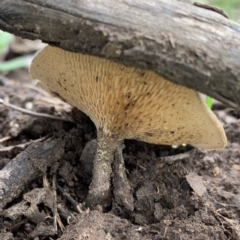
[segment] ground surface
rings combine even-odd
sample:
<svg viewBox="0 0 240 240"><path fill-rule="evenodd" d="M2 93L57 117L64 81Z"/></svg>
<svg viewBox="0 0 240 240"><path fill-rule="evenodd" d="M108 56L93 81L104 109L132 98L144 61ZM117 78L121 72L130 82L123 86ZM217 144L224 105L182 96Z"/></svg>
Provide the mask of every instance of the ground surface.
<svg viewBox="0 0 240 240"><path fill-rule="evenodd" d="M86 196L91 178L91 156L93 151L92 147L85 156L82 152L87 143L96 137L95 127L88 117L42 91L38 89L30 79L27 70L18 70L8 74L0 79L0 98L17 106L37 112L44 113L71 119L79 124L58 120L29 116L0 105L0 173L0 179L10 179L13 171L6 178L4 170L10 163L27 160L28 163L36 164L47 159L51 163L45 167L47 175L43 176L40 170L33 169L28 172L19 173L19 177L24 175L24 186L21 182L14 186L17 176L13 181L13 192L0 213L0 239L6 240L15 239L79 239L155 239L197 239L201 240L214 239L240 239L240 125L238 113L230 110L219 104L215 106L215 112L223 122L229 142L228 146L222 150L209 152L185 147L174 148L170 147L152 145L135 141L125 141L125 148L123 152L127 174L131 189L128 198L133 198L132 206L134 210L125 206L114 196L112 208L106 214L96 210L92 211L76 204L83 202ZM190 151L189 156L171 165L167 164L161 157L182 153ZM58 187L55 193L54 183ZM27 179L31 172L31 178ZM38 168L42 169L39 163ZM78 213L79 209L83 212Z"/></svg>

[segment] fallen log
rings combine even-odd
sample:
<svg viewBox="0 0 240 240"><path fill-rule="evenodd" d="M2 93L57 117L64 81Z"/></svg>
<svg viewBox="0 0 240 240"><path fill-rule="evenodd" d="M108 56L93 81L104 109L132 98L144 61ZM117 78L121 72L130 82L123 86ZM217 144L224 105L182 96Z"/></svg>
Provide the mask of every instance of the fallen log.
<svg viewBox="0 0 240 240"><path fill-rule="evenodd" d="M133 66L150 69L171 81L194 89L211 96L233 107L240 105L240 25L229 20L217 12L213 11L174 0L118 0L114 1L110 0L19 0L1 0L0 5L0 29L7 31L24 38L35 39L41 39L47 43L58 46L69 51L80 52L99 56Z"/></svg>

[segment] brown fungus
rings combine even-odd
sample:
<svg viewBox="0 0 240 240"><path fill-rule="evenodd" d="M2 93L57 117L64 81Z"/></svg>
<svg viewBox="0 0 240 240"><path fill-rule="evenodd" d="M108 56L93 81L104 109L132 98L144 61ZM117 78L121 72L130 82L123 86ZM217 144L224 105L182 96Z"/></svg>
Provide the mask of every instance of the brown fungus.
<svg viewBox="0 0 240 240"><path fill-rule="evenodd" d="M54 92L73 106L77 107L91 118L97 129L97 149L93 169L93 177L86 202L88 206L93 207L99 204L104 207L109 206L111 189L110 181L112 170L111 166L115 150L123 139L137 139L148 143L174 145L185 143L201 148L208 149L222 148L226 145L227 141L222 125L217 118L201 99L198 92L168 81L149 70L142 70L137 68L124 66L108 60L93 56L70 52L51 46L47 46L37 54L32 63L30 70L32 78L40 80L39 85L50 93Z"/></svg>

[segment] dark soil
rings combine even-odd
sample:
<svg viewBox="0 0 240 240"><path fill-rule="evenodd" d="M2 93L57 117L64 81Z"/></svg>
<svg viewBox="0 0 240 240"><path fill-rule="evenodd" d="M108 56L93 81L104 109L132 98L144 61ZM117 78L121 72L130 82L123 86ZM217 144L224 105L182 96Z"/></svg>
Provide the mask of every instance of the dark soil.
<svg viewBox="0 0 240 240"><path fill-rule="evenodd" d="M221 239L240 239L240 123L236 112L230 111L219 104L215 106L215 112L223 123L228 137L229 143L225 149L217 151L204 151L183 146L177 147L152 145L141 142L126 140L123 152L127 175L130 185L129 197L133 199L133 212L113 196L112 208L106 213L97 210L91 211L82 207L80 203L84 202L91 179L91 160L95 150L90 147L86 157L80 158L85 145L91 140L96 138L96 130L89 118L75 109L71 110L69 106L39 90L30 79L26 70L18 70L6 76L7 80L1 82L0 97L15 105L25 108L30 106L32 111L47 113L65 118L74 119L75 123L37 117L29 116L0 105L0 169L13 160L20 159L18 154L25 151L29 159L38 159L36 146L34 152L28 147L35 143L41 156L41 148L48 149L50 157L51 149L49 144L55 141L61 141L58 154L47 161L54 161L46 167L46 175L42 177L43 173L39 171L34 176L32 180L23 186L16 186L23 189L20 194L15 194L5 205L0 213L0 239L5 240L16 239L59 239L64 240L99 239L150 239L154 240L167 239L192 239L196 240ZM189 151L189 157L169 165L159 158ZM0 170L0 179L6 177ZM56 210L58 214L57 225L55 222ZM54 183L58 186L55 193ZM77 212L81 207L82 213Z"/></svg>

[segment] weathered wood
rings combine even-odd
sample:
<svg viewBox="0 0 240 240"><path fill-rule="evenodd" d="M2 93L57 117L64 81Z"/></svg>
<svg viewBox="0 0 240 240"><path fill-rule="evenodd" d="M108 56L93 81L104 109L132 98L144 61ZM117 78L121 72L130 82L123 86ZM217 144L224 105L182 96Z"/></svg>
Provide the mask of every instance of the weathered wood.
<svg viewBox="0 0 240 240"><path fill-rule="evenodd" d="M0 0L0 28L25 38L36 39L41 39L46 42L74 52L83 52L111 59L129 65L150 69L170 80L202 92L221 100L221 96L228 99L232 102L240 105L240 25L233 22L218 13L174 0L84 0Z"/></svg>
<svg viewBox="0 0 240 240"><path fill-rule="evenodd" d="M47 168L53 165L54 161L60 159L64 152L64 141L60 139L54 140L44 143L34 143L25 150L18 155L2 169L0 171L0 210L6 206L6 204L17 198L27 185L32 181L46 172Z"/></svg>

